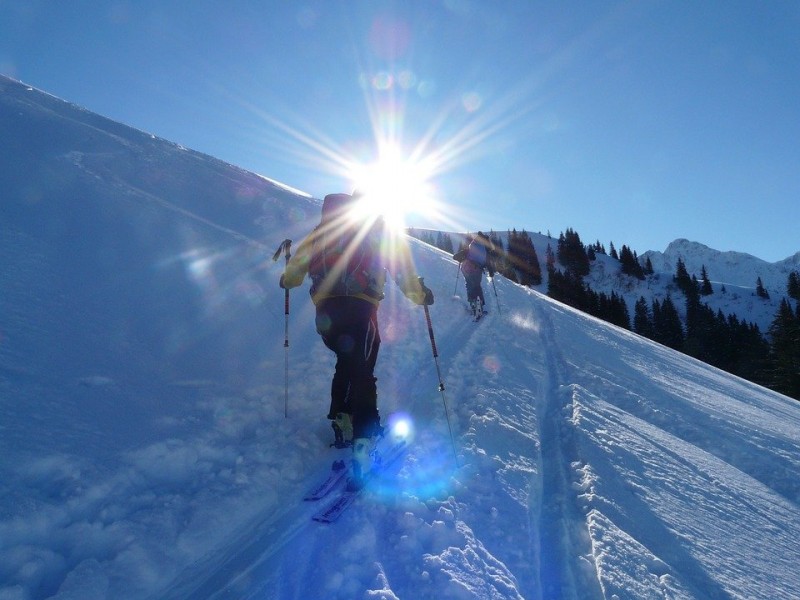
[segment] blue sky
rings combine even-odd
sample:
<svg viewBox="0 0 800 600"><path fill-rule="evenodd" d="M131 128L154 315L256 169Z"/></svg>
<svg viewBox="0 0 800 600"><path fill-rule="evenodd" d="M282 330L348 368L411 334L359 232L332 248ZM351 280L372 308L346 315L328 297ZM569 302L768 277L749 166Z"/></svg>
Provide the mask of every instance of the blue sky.
<svg viewBox="0 0 800 600"><path fill-rule="evenodd" d="M637 251L660 250L680 236L723 250L743 251L773 262L800 251L800 3L791 1L659 2L482 2L467 0L390 2L138 1L0 1L0 72L111 118L286 183L318 197L350 188L346 163L374 161L379 140L393 140L408 154L432 166L431 184L450 229L516 228L555 234L572 226L586 242L626 244ZM412 214L411 224L437 226Z"/></svg>

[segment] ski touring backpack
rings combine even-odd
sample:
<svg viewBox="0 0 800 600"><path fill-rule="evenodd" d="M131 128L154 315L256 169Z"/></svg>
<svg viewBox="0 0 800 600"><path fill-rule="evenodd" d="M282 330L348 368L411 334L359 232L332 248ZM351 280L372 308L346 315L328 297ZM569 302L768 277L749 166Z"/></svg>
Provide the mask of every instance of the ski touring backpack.
<svg viewBox="0 0 800 600"><path fill-rule="evenodd" d="M487 260L487 249L485 244L476 237L469 245L467 250L466 259L469 260L480 267L485 267Z"/></svg>
<svg viewBox="0 0 800 600"><path fill-rule="evenodd" d="M364 231L365 224L363 220L351 219L347 213L354 199L349 194L330 194L323 200L322 219L314 233L308 273L312 281L311 292L313 296L366 296L378 300L382 299L386 273L381 264L381 229L379 221L369 226L369 230Z"/></svg>

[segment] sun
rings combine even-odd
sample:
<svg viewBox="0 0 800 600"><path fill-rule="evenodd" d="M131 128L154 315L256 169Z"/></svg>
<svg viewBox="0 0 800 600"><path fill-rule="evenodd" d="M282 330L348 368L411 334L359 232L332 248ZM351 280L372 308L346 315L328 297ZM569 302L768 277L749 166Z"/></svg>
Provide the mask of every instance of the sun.
<svg viewBox="0 0 800 600"><path fill-rule="evenodd" d="M362 196L358 207L369 214L382 216L388 225L398 228L405 228L407 215L414 214L423 215L432 213L434 205L434 190L431 180L434 171L423 161L404 156L402 150L396 145L386 144L381 147L378 158L375 162L354 168L352 175L355 190Z"/></svg>

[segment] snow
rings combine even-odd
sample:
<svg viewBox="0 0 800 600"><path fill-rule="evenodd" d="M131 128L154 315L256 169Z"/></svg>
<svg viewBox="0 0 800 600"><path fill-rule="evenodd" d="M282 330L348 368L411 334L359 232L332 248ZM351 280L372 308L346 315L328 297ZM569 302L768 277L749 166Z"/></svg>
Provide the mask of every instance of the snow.
<svg viewBox="0 0 800 600"><path fill-rule="evenodd" d="M485 286L491 314L475 324L464 314L461 282L453 298L456 265L446 254L411 240L417 267L437 297L431 312L444 385L441 393L424 314L390 285L380 311L382 344L377 371L382 416L404 412L411 424L411 446L401 461L333 525L321 525L309 519L319 505L299 500L346 451L327 448L333 436L326 417L333 360L316 335L306 285L290 292L289 349L284 348L283 292L276 284L284 262L270 259L283 238L299 239L318 218L318 203L262 178L98 117L9 80L0 79L0 158L0 257L0 599L79 598L497 598L800 598L800 404L497 278L497 297ZM288 418L284 417L284 360L289 353Z"/></svg>

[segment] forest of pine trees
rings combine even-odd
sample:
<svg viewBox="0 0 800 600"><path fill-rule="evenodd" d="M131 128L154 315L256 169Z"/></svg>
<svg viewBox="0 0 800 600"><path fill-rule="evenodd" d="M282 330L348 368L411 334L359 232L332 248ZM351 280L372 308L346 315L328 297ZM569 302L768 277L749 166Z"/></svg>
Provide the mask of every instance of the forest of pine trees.
<svg viewBox="0 0 800 600"><path fill-rule="evenodd" d="M577 232L570 228L559 236L555 253L548 245L544 262L548 277L548 296L604 320L627 329L724 370L800 400L800 274L793 272L788 277L786 294L766 336L756 325L741 320L735 315L712 310L702 299L715 293L706 268L702 266L700 279L690 273L680 258L672 281L685 298L685 324L670 294L661 301L655 299L649 304L643 296L635 304L632 324L625 299L613 291L610 295L592 290L584 280L598 254L607 254L601 242L585 246ZM535 286L542 284L542 269L529 233L514 229L507 232L507 246L498 234L491 232L489 236L495 246L494 267L497 273L520 285ZM620 272L640 280L654 273L649 259L642 263L635 251L623 244L618 254L612 241L608 255L620 262ZM450 235L435 232L410 230L410 234L449 253L454 251ZM756 283L756 296L770 298L759 276ZM796 301L794 309L789 299Z"/></svg>
<svg viewBox="0 0 800 600"><path fill-rule="evenodd" d="M590 270L590 260L586 249L582 243L578 234L569 227L565 233L561 234L558 241L557 257L559 261L569 273L577 277L582 277L589 274Z"/></svg>
<svg viewBox="0 0 800 600"><path fill-rule="evenodd" d="M783 298L777 314L769 330L771 341L769 368L765 385L789 396L800 399L800 300L798 291L796 287L797 273L792 273L795 277L793 285L791 277L788 287L790 296L798 301L796 309L792 310L789 299Z"/></svg>
<svg viewBox="0 0 800 600"><path fill-rule="evenodd" d="M407 229L408 234L430 245L438 248L447 252L454 253L454 248L452 237L448 234L429 230Z"/></svg>
<svg viewBox="0 0 800 600"><path fill-rule="evenodd" d="M515 228L508 234L508 247L505 252L500 252L501 256L506 256L507 271L500 273L521 285L533 286L542 284L542 272L536 250L528 233L524 230L518 233ZM497 247L502 249L502 243ZM499 242L499 238L494 238Z"/></svg>
<svg viewBox="0 0 800 600"><path fill-rule="evenodd" d="M704 265L701 272L701 280L689 275L684 263L679 258L674 277L675 286L685 295L686 313L685 326L681 323L670 297L660 304L656 299L649 308L643 296L636 302L634 318L634 331L719 368L800 400L800 306L793 312L788 300L784 299L769 332L769 340L756 325L741 320L735 315L725 315L720 311L715 312L702 301L702 297L714 293ZM787 292L790 297L798 276L792 272L787 283ZM769 297L758 277L756 292L758 296Z"/></svg>

